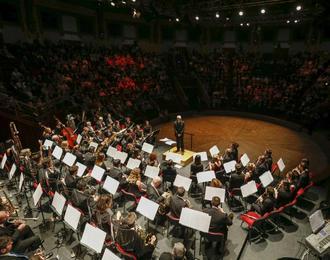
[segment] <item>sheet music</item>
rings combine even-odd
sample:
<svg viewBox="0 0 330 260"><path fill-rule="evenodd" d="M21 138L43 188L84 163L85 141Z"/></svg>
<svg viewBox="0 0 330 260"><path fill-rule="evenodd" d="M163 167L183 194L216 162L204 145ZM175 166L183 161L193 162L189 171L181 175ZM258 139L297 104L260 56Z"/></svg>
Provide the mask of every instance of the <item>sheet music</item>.
<svg viewBox="0 0 330 260"><path fill-rule="evenodd" d="M230 173L235 171L235 168L236 162L237 161L233 160L231 161L230 161L226 163L223 164L224 168L226 173Z"/></svg>
<svg viewBox="0 0 330 260"><path fill-rule="evenodd" d="M111 146L109 146L106 153L108 157L109 156L110 157L115 158L117 151L117 149L115 147Z"/></svg>
<svg viewBox="0 0 330 260"><path fill-rule="evenodd" d="M77 157L71 153L67 152L64 157L62 161L64 162L62 163L64 163L70 167L73 166L74 162L75 163Z"/></svg>
<svg viewBox="0 0 330 260"><path fill-rule="evenodd" d="M154 166L147 165L147 167L146 167L144 175L152 179L158 176L159 174L160 169L158 167L154 167Z"/></svg>
<svg viewBox="0 0 330 260"><path fill-rule="evenodd" d="M128 156L129 155L125 152L123 152L117 151L115 156L114 159L118 159L120 160L122 164L124 164Z"/></svg>
<svg viewBox="0 0 330 260"><path fill-rule="evenodd" d="M46 139L43 144L43 146L48 148L48 149L52 147L53 143L53 141Z"/></svg>
<svg viewBox="0 0 330 260"><path fill-rule="evenodd" d="M251 181L246 184L241 186L241 192L243 197L247 197L257 192L257 189L255 181Z"/></svg>
<svg viewBox="0 0 330 260"><path fill-rule="evenodd" d="M212 186L207 186L205 191L205 195L204 199L208 201L211 201L213 197L215 197L216 196L220 198L222 204L223 203L225 202L225 189L221 188L211 187Z"/></svg>
<svg viewBox="0 0 330 260"><path fill-rule="evenodd" d="M142 196L136 209L137 213L138 212L149 219L149 220L153 221L157 213L159 206L159 204L158 204L153 201L146 198Z"/></svg>
<svg viewBox="0 0 330 260"><path fill-rule="evenodd" d="M175 163L176 163L180 164L182 159L182 155L171 152L168 152L166 155L165 161L166 159L166 161L171 160Z"/></svg>
<svg viewBox="0 0 330 260"><path fill-rule="evenodd" d="M82 139L82 135L78 134L77 136L76 143L79 145L80 144Z"/></svg>
<svg viewBox="0 0 330 260"><path fill-rule="evenodd" d="M266 172L262 174L259 178L264 188L265 188L270 184L274 181L272 180L274 180L272 175L270 171L266 171Z"/></svg>
<svg viewBox="0 0 330 260"><path fill-rule="evenodd" d="M59 160L60 160L63 152L62 148L58 146L56 146L52 153L52 156Z"/></svg>
<svg viewBox="0 0 330 260"><path fill-rule="evenodd" d="M281 173L282 171L283 173L283 171L285 167L285 165L282 158L280 158L277 163L278 167Z"/></svg>
<svg viewBox="0 0 330 260"><path fill-rule="evenodd" d="M36 189L33 194L33 199L34 205L35 207L38 203L41 197L43 192L42 189L41 184L39 183Z"/></svg>
<svg viewBox="0 0 330 260"><path fill-rule="evenodd" d="M245 155L244 153L240 159L241 162L244 167L250 162L250 160L247 154L245 152Z"/></svg>
<svg viewBox="0 0 330 260"><path fill-rule="evenodd" d="M114 195L117 191L119 186L119 181L118 181L115 179L109 176L107 176L105 181L103 185L103 189L104 189L110 193Z"/></svg>
<svg viewBox="0 0 330 260"><path fill-rule="evenodd" d="M175 164L174 167L178 169L181 169L183 167L179 164Z"/></svg>
<svg viewBox="0 0 330 260"><path fill-rule="evenodd" d="M184 187L185 191L187 191L188 192L192 181L191 179L178 174L177 173L175 180L173 184L174 186L179 187L181 186Z"/></svg>
<svg viewBox="0 0 330 260"><path fill-rule="evenodd" d="M20 192L21 191L24 180L24 176L22 172L21 172L20 176L19 185L18 191Z"/></svg>
<svg viewBox="0 0 330 260"><path fill-rule="evenodd" d="M181 212L179 223L182 225L201 231L207 233L209 230L211 218L211 216L206 213L188 208L183 208Z"/></svg>
<svg viewBox="0 0 330 260"><path fill-rule="evenodd" d="M53 198L52 205L56 211L56 213L60 216L62 215L63 211L66 201L65 197L60 194L56 191Z"/></svg>
<svg viewBox="0 0 330 260"><path fill-rule="evenodd" d="M98 181L101 181L105 171L106 170L96 165L94 165L91 175L91 177L92 177Z"/></svg>
<svg viewBox="0 0 330 260"><path fill-rule="evenodd" d="M176 143L176 141L170 140L169 140L165 142L166 145L170 145L170 146Z"/></svg>
<svg viewBox="0 0 330 260"><path fill-rule="evenodd" d="M88 166L86 166L83 164L79 162L75 162L77 163L75 164L78 168L77 175L78 177L82 177L87 167Z"/></svg>
<svg viewBox="0 0 330 260"><path fill-rule="evenodd" d="M116 255L111 251L107 248L106 247L103 255L102 260L122 260L121 258Z"/></svg>
<svg viewBox="0 0 330 260"><path fill-rule="evenodd" d="M149 153L149 154L153 152L154 147L153 145L146 142L144 142L142 147L142 151Z"/></svg>
<svg viewBox="0 0 330 260"><path fill-rule="evenodd" d="M6 152L3 156L1 163L1 169L4 169L5 164L7 160L7 157Z"/></svg>
<svg viewBox="0 0 330 260"><path fill-rule="evenodd" d="M201 159L201 161L208 161L207 153L205 152L197 152L199 153L195 153L193 156L194 161L196 156L196 155L200 155Z"/></svg>
<svg viewBox="0 0 330 260"><path fill-rule="evenodd" d="M78 226L81 215L81 212L75 208L71 205L69 204L67 207L64 218L64 220L72 229L76 231Z"/></svg>
<svg viewBox="0 0 330 260"><path fill-rule="evenodd" d="M91 142L89 146L90 147L94 147L95 149L96 150L98 146L98 143L94 142Z"/></svg>
<svg viewBox="0 0 330 260"><path fill-rule="evenodd" d="M139 167L141 163L141 160L130 158L129 159L126 166L128 169L140 168Z"/></svg>
<svg viewBox="0 0 330 260"><path fill-rule="evenodd" d="M218 155L220 152L219 148L215 145L213 146L209 149L209 151L212 157L215 155Z"/></svg>
<svg viewBox="0 0 330 260"><path fill-rule="evenodd" d="M215 172L213 171L202 171L204 172L200 172L196 174L198 184L199 183L208 182L212 180L213 178L217 178L215 176Z"/></svg>
<svg viewBox="0 0 330 260"><path fill-rule="evenodd" d="M11 169L9 173L9 180L11 180L15 173L17 168L15 164L16 163L13 163Z"/></svg>
<svg viewBox="0 0 330 260"><path fill-rule="evenodd" d="M167 137L164 138L159 140L162 142L166 142L172 140L167 138Z"/></svg>
<svg viewBox="0 0 330 260"><path fill-rule="evenodd" d="M87 222L80 242L81 244L86 246L93 250L97 253L101 253L105 240L106 236L106 232L96 227L95 227L88 223Z"/></svg>

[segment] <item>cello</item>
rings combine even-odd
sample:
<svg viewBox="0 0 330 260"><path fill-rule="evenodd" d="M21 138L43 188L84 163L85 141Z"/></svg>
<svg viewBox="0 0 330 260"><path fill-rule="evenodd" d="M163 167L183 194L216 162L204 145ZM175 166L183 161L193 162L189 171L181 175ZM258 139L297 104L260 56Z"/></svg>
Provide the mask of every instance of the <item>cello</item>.
<svg viewBox="0 0 330 260"><path fill-rule="evenodd" d="M61 125L62 129L61 133L66 139L68 143L70 149L71 149L75 146L75 142L77 138L77 134L75 134L73 129L64 125L56 116L54 116L55 120Z"/></svg>

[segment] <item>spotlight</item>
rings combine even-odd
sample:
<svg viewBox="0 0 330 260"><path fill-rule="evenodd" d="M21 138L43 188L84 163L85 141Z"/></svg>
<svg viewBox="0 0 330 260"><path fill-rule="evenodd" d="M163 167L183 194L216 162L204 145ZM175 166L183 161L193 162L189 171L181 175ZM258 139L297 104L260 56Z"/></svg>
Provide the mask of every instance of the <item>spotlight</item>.
<svg viewBox="0 0 330 260"><path fill-rule="evenodd" d="M294 20L294 23L298 23L298 20Z"/></svg>
<svg viewBox="0 0 330 260"><path fill-rule="evenodd" d="M110 6L115 6L115 3L113 2L109 3L112 5Z"/></svg>
<svg viewBox="0 0 330 260"><path fill-rule="evenodd" d="M195 20L199 21L197 20L199 20L199 16L195 16Z"/></svg>
<svg viewBox="0 0 330 260"><path fill-rule="evenodd" d="M260 12L261 14L265 14L266 12L266 10L265 9L261 9Z"/></svg>
<svg viewBox="0 0 330 260"><path fill-rule="evenodd" d="M221 17L219 16L221 15L217 12L215 16L217 18Z"/></svg>
<svg viewBox="0 0 330 260"><path fill-rule="evenodd" d="M250 26L250 23L246 23L246 26Z"/></svg>
<svg viewBox="0 0 330 260"><path fill-rule="evenodd" d="M240 26L243 26L243 23L240 23Z"/></svg>
<svg viewBox="0 0 330 260"><path fill-rule="evenodd" d="M181 20L178 18L175 19L177 23L178 22Z"/></svg>
<svg viewBox="0 0 330 260"><path fill-rule="evenodd" d="M286 23L289 24L290 22L290 20L287 20Z"/></svg>
<svg viewBox="0 0 330 260"><path fill-rule="evenodd" d="M297 5L296 8L297 11L299 11L303 8L302 7L301 5Z"/></svg>
<svg viewBox="0 0 330 260"><path fill-rule="evenodd" d="M239 11L238 15L239 13L239 16L243 16L244 14L244 12L243 11Z"/></svg>

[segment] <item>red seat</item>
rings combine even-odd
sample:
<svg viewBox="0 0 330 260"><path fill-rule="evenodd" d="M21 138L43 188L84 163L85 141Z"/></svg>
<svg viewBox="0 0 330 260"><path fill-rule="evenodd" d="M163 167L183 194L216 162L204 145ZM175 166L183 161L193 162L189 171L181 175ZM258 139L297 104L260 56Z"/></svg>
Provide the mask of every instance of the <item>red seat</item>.
<svg viewBox="0 0 330 260"><path fill-rule="evenodd" d="M259 229L258 228L257 226L263 222L265 222L270 215L270 213L266 213L262 216L255 212L251 211L240 215L240 219L242 220L241 225L244 223L246 223L248 227L248 239L250 243L251 241L251 236L252 230L256 230L258 233L258 237L257 235L256 239L259 239L264 232Z"/></svg>

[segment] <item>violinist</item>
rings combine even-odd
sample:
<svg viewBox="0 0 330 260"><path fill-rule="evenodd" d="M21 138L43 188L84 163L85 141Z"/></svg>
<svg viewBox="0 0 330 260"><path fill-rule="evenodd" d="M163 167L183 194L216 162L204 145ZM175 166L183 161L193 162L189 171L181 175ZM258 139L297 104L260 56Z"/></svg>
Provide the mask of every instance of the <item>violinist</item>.
<svg viewBox="0 0 330 260"><path fill-rule="evenodd" d="M268 186L266 189L266 190L256 201L256 202L251 205L251 210L256 211L258 214L263 215L266 213L270 212L274 209L275 203L275 192L273 187Z"/></svg>
<svg viewBox="0 0 330 260"><path fill-rule="evenodd" d="M287 204L293 200L294 196L293 192L290 189L290 184L288 181L282 180L275 192L276 198L276 208L278 208Z"/></svg>

